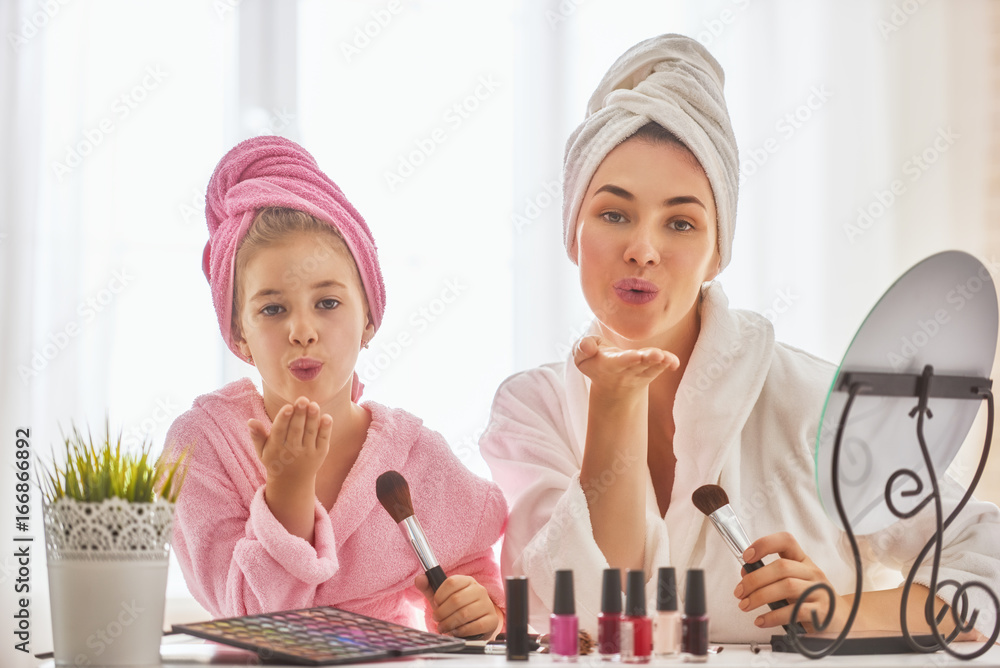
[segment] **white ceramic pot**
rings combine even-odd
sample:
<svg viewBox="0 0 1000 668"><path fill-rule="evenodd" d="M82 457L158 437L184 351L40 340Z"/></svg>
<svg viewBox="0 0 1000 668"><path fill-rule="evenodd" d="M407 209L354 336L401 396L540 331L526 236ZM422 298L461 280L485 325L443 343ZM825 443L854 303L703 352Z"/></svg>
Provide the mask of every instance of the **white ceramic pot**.
<svg viewBox="0 0 1000 668"><path fill-rule="evenodd" d="M95 504L62 499L45 507L45 525L54 651L56 666L159 666L173 509L173 504L163 500L152 503L129 503L120 499L111 499Z"/></svg>

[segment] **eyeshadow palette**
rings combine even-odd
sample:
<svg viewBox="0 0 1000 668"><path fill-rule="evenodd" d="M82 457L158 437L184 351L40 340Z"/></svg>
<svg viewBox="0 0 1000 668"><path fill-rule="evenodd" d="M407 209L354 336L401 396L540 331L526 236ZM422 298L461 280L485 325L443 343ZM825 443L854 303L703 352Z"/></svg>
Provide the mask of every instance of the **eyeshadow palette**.
<svg viewBox="0 0 1000 668"><path fill-rule="evenodd" d="M463 640L418 630L331 607L310 608L171 626L174 631L254 651L263 662L279 662L309 665L331 665L371 661L419 653L457 651L466 645Z"/></svg>

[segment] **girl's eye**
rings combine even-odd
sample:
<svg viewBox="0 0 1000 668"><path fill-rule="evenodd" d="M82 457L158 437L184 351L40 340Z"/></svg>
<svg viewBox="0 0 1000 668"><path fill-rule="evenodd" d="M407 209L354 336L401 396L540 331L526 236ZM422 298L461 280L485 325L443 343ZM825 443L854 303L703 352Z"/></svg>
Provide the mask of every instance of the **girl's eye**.
<svg viewBox="0 0 1000 668"><path fill-rule="evenodd" d="M327 299L321 300L318 304L320 308L328 310L332 310L336 308L341 304L338 300L331 298Z"/></svg>
<svg viewBox="0 0 1000 668"><path fill-rule="evenodd" d="M614 211L609 211L602 214L601 215L604 220L609 223L613 224L617 224L625 222L625 218L620 212Z"/></svg>
<svg viewBox="0 0 1000 668"><path fill-rule="evenodd" d="M277 315L283 309L278 305L272 304L266 306L261 309L261 313L267 316Z"/></svg>
<svg viewBox="0 0 1000 668"><path fill-rule="evenodd" d="M679 231L684 231L693 230L694 226L689 222L685 220L676 220L671 223L671 226L675 229Z"/></svg>

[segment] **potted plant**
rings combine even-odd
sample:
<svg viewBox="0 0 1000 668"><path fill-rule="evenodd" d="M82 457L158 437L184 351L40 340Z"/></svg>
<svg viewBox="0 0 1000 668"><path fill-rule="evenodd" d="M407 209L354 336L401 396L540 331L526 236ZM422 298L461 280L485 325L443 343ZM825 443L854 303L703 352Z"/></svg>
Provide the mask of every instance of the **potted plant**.
<svg viewBox="0 0 1000 668"><path fill-rule="evenodd" d="M122 451L120 434L113 444L109 428L103 441L95 444L90 434L85 438L75 427L65 441L65 463L42 467L41 481L55 661L57 665L158 666L174 505L183 481L185 452L171 462L155 460L150 455L151 442L145 442L138 451Z"/></svg>

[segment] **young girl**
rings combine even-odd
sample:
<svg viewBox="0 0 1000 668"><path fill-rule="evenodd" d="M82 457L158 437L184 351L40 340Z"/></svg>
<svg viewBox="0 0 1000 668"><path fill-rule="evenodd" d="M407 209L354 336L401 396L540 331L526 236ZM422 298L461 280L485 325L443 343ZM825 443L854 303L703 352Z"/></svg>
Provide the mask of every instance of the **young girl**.
<svg viewBox="0 0 1000 668"><path fill-rule="evenodd" d="M408 412L371 403L357 404L363 388L353 370L360 350L371 341L383 317L385 294L374 241L363 219L305 149L286 139L268 136L243 141L223 157L209 182L206 211L210 236L203 260L223 337L233 352L260 371L262 393L246 378L196 399L192 408L174 421L167 436L168 448L190 447L190 467L175 513L174 548L192 594L216 618L325 605L462 637L495 634L502 626L503 589L492 551L505 522L506 506L499 488L466 470L441 437ZM448 579L433 593L410 545L376 496L376 478L388 469L400 472L409 484L414 510Z"/></svg>
<svg viewBox="0 0 1000 668"><path fill-rule="evenodd" d="M792 605L769 611L766 603L796 599L814 583L828 583L839 595L854 591L855 573L845 535L828 520L814 487L813 447L823 404L836 367L792 347L775 342L771 324L760 314L731 310L716 276L729 263L736 211L738 172L737 148L723 96L721 67L699 42L679 35L662 35L633 46L612 66L591 98L586 119L568 140L564 170L564 233L567 252L579 269L582 291L595 317L594 325L566 361L513 375L497 391L489 427L481 442L482 453L512 506L501 558L504 573L530 576L532 625L546 629L555 569L574 568L580 625L594 631L600 606L602 568L643 569L650 576L663 566L705 569L713 642L765 641L791 619ZM853 630L899 632L900 582L930 535L932 508L862 540L866 591ZM1000 592L1000 514L994 505L972 501L948 529L941 562L943 578L984 582ZM765 559L765 567L745 575L707 518L692 505L692 492L704 484L720 484L754 541L744 559ZM928 627L922 613L931 566L922 564L909 605L911 631ZM827 599L820 591L806 598L798 620L808 625L812 611L825 618ZM968 592L981 611L976 628L989 635L995 610L989 599ZM843 629L850 606L850 594L838 601L830 630ZM946 508L962 495L954 481L942 485ZM646 595L655 598L655 577Z"/></svg>

